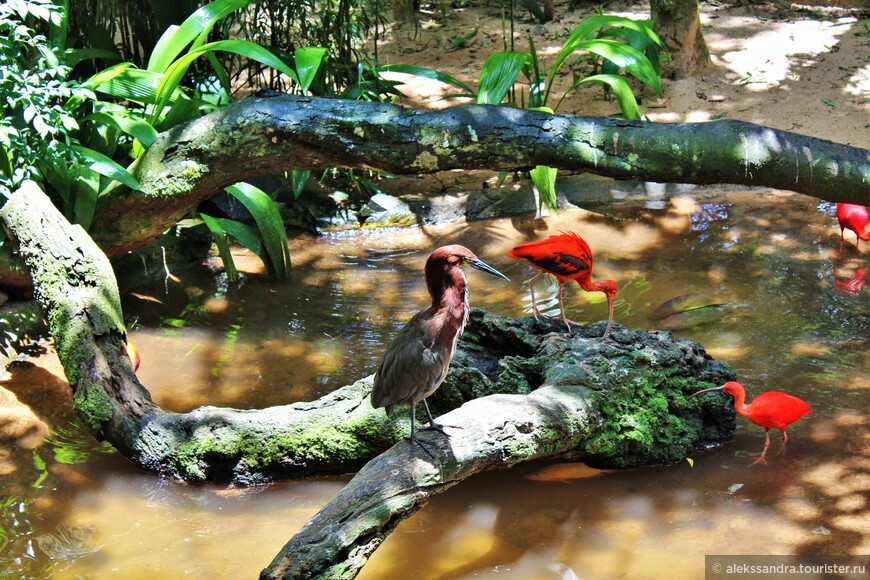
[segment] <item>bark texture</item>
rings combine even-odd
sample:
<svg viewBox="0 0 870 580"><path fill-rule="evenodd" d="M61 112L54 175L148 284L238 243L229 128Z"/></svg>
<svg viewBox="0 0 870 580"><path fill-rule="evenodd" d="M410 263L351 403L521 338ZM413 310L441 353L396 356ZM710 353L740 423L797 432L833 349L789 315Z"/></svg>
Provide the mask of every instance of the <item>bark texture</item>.
<svg viewBox="0 0 870 580"><path fill-rule="evenodd" d="M670 53L670 60L664 63L663 72L668 78L680 79L693 76L711 67L710 53L703 35L698 8L698 0L650 0L651 14L655 31L662 39Z"/></svg>
<svg viewBox="0 0 870 580"><path fill-rule="evenodd" d="M870 204L870 151L736 120L671 124L549 114L506 107L467 105L436 111L406 109L391 104L276 95L252 97L163 134L136 163L133 171L144 190L135 192L120 186L100 198L90 233L109 256L146 245L199 203L227 185L259 175L293 170L338 167L368 168L398 174L429 173L453 169L521 170L539 165L641 181L706 184L721 183L756 185L796 191L834 202Z"/></svg>
<svg viewBox="0 0 870 580"><path fill-rule="evenodd" d="M73 389L76 413L95 436L106 439L142 469L187 480L252 484L293 477L353 471L409 434L406 408L392 421L370 405L371 376L314 401L259 410L204 407L184 414L162 412L137 379L124 352L125 335L114 278L106 258L78 226L71 226L32 182L15 193L0 214L33 275L37 297L45 312L64 368ZM615 328L609 340L600 340L603 324L589 325L567 334L559 320L507 319L490 317L475 309L446 384L431 399L437 412L447 412L470 400L493 393L530 393L545 385L571 390L583 417L569 420L562 411L556 414L537 395L521 406L539 407L515 429L517 437L498 441L497 455L515 447L514 458L570 454L603 465L623 467L677 460L699 447L729 439L734 426L732 413L726 406L708 407L710 399L686 401L685 396L699 389L718 385L735 377L730 369L707 356L700 345L662 333ZM481 452L480 466L491 462L490 435L471 424L456 440L476 440L482 446L463 450L470 457ZM492 422L514 423L516 400L497 400L490 406ZM566 438L557 422L588 422L580 431L586 437L579 449L574 435Z"/></svg>
<svg viewBox="0 0 870 580"><path fill-rule="evenodd" d="M694 407L696 399L683 398L700 381L719 382L732 371L710 360L696 343L675 340L668 334L616 329L613 341L600 340L602 324L593 324L572 335L557 331L546 334L536 343L531 365L522 364L519 357L509 357L505 367L519 369L535 383L544 383L527 395L511 394L488 396L470 401L438 418L449 437L433 431L417 432L433 456L403 441L365 465L349 484L295 535L262 573L260 578L354 578L370 556L397 524L425 505L428 499L482 470L503 468L546 456L584 461L593 465L616 468L678 460L703 440L711 442L729 436L734 413L715 400L710 408ZM516 323L491 326L478 310L472 340L479 340L478 331L518 329Z"/></svg>

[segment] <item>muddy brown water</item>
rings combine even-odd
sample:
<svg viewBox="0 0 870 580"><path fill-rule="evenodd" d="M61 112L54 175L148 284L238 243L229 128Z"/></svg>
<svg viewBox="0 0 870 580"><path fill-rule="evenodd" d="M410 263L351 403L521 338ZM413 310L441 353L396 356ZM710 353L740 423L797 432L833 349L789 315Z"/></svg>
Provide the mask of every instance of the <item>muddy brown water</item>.
<svg viewBox="0 0 870 580"><path fill-rule="evenodd" d="M593 278L612 278L620 285L615 322L632 327L655 328L646 315L665 301L687 293L717 290L742 307L702 326L675 330L676 335L697 340L715 357L732 365L752 396L764 390L782 390L809 400L814 412L791 427L788 446L763 464L754 463L764 444L764 430L739 417L736 441L719 449L695 453L690 462L619 472L596 471L579 464L539 463L476 476L438 496L398 528L373 555L360 578L699 578L704 574L704 554L870 554L870 433L867 408L870 401L870 290L861 287L859 270L870 266L870 243L857 252L851 233L842 251L833 206L805 196L761 190L696 199L686 196L658 203L607 206L606 215L572 207L538 221L530 217L293 240L294 273L287 282L272 282L253 272L230 284L213 264L171 272L174 277L124 290L122 301L142 362L139 377L163 409L184 411L203 405L253 408L311 399L374 372L386 345L403 322L428 303L421 270L427 256L438 245L461 242L511 278L510 284L469 269L470 303L502 315L522 315L532 268L503 256L514 245L569 228L583 235L596 255ZM70 412L68 388L49 345L45 354L13 365L0 379L0 510L0 575L10 577L103 578L254 578L293 534L349 480L346 476L284 483L253 489L181 484L138 472L122 456L91 440ZM569 284L565 292L569 315L577 321L600 321L606 314L606 302ZM780 435L775 431L771 453L779 448Z"/></svg>

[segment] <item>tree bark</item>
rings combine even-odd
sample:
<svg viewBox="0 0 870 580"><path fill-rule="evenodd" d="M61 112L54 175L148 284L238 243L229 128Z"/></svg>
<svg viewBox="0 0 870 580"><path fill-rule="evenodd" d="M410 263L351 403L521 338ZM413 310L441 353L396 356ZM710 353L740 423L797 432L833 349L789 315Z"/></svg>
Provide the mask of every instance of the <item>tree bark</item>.
<svg viewBox="0 0 870 580"><path fill-rule="evenodd" d="M651 16L655 32L660 36L670 53L670 59L664 63L663 72L666 77L677 79L690 77L712 67L709 50L703 35L698 8L698 0L650 0Z"/></svg>
<svg viewBox="0 0 870 580"><path fill-rule="evenodd" d="M728 183L766 186L809 194L831 202L870 203L870 151L739 121L671 124L549 114L506 107L467 105L436 111L406 109L391 104L276 95L252 97L162 134L132 169L143 190L134 192L121 186L101 196L90 232L99 245L111 256L146 245L203 200L232 183L260 175L298 169L323 169L333 167L367 168L398 174L431 173L453 169L523 170L540 165L631 180L697 184Z"/></svg>
<svg viewBox="0 0 870 580"><path fill-rule="evenodd" d="M108 441L142 469L186 480L250 484L311 475L354 471L408 434L407 411L392 421L370 405L371 376L314 401L259 410L244 410L204 407L185 413L164 413L134 375L124 350L125 334L116 286L108 260L79 227L70 225L35 184L29 183L14 194L0 214L11 237L16 240L34 279L36 296L45 312L59 355L72 388L76 413L95 436ZM617 327L608 340L599 340L604 326L600 323L565 333L560 320L500 319L474 311L447 381L431 400L436 412L446 412L471 399L492 393L529 392L545 384L561 388L572 384L586 422L582 455L592 461L618 467L675 461L699 447L730 438L734 413L705 407L710 399L686 401L686 394L732 379L733 371L710 358L697 343L674 339L667 333L635 331ZM575 439L555 440L544 432L501 443L523 447L529 456L579 455ZM523 405L537 407L534 417L550 417L549 404L536 397ZM513 420L512 402L492 406L494 422L503 411L506 423ZM488 436L472 425L457 439ZM525 422L528 428L552 429L550 422Z"/></svg>
<svg viewBox="0 0 870 580"><path fill-rule="evenodd" d="M602 430L619 428L602 415L598 393L576 384L567 383L542 387L527 395L495 395L471 401L439 419L448 436L430 430L419 433L432 457L408 442L400 443L370 462L288 542L261 575L261 579L292 578L354 578L374 551L399 522L423 507L432 495L443 492L471 475L484 470L510 467L519 463L543 457L590 460L599 450L597 438Z"/></svg>

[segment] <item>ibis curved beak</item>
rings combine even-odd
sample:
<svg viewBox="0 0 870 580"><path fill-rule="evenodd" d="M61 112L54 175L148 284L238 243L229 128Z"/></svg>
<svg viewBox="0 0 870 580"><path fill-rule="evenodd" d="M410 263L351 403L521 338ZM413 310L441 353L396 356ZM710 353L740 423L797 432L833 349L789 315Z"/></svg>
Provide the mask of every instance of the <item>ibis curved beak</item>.
<svg viewBox="0 0 870 580"><path fill-rule="evenodd" d="M467 264L476 269L489 274L493 276L501 278L509 282L509 278L497 270L478 259L468 259Z"/></svg>
<svg viewBox="0 0 870 580"><path fill-rule="evenodd" d="M602 339L608 337L612 327L613 322L614 310L614 298L608 295L608 322L604 333Z"/></svg>
<svg viewBox="0 0 870 580"><path fill-rule="evenodd" d="M694 393L688 397L686 398L688 399L692 398L701 394L717 391L721 391L724 389L724 385L721 386L712 388L705 389Z"/></svg>

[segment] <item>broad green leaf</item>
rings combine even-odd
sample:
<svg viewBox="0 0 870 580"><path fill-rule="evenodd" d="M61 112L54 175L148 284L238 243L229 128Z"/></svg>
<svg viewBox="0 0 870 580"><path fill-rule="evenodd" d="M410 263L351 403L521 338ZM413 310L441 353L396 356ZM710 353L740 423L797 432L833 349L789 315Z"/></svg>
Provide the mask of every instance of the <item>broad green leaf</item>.
<svg viewBox="0 0 870 580"><path fill-rule="evenodd" d="M557 211L557 200L555 188L555 183L558 170L554 168L539 165L530 171L530 175L539 193L539 208L545 205L554 211Z"/></svg>
<svg viewBox="0 0 870 580"><path fill-rule="evenodd" d="M479 83L477 101L480 104L496 105L501 103L515 83L518 76L530 57L528 53L508 51L491 54L486 60L481 70Z"/></svg>
<svg viewBox="0 0 870 580"><path fill-rule="evenodd" d="M97 91L122 100L128 100L144 104L155 104L158 89L161 79L161 75L145 70L128 67L129 63L123 63L111 68L115 69L111 75L104 75L100 73L89 79L87 84Z"/></svg>
<svg viewBox="0 0 870 580"><path fill-rule="evenodd" d="M628 45L620 42L607 39L599 39L595 40L588 40L581 44L582 48L609 60L652 88L661 95L661 80L649 61L643 53Z"/></svg>
<svg viewBox="0 0 870 580"><path fill-rule="evenodd" d="M157 92L157 100L152 117L152 122L157 118L162 110L168 103L171 96L180 83L193 61L211 51L225 51L249 58L282 72L298 83L298 78L295 72L276 56L266 49L254 43L241 40L224 40L206 44L178 59L169 66L160 82Z"/></svg>
<svg viewBox="0 0 870 580"><path fill-rule="evenodd" d="M149 59L147 70L155 72L165 72L184 50L192 43L208 34L215 23L237 9L252 3L255 0L217 0L204 5L193 13L179 26L170 26L163 34L155 46ZM191 48L197 49L197 45Z"/></svg>
<svg viewBox="0 0 870 580"><path fill-rule="evenodd" d="M85 165L97 173L113 180L118 181L132 189L139 190L141 187L137 180L123 167L110 158L92 149L74 144L71 148L81 157Z"/></svg>
<svg viewBox="0 0 870 580"><path fill-rule="evenodd" d="M460 88L473 98L476 94L470 87L458 79L448 74L426 67L412 65L396 64L380 66L377 70L380 72L395 72L413 75L431 79Z"/></svg>
<svg viewBox="0 0 870 580"><path fill-rule="evenodd" d="M577 82L569 91L584 83L595 82L603 84L610 88L616 98L624 117L628 119L640 119L641 116L637 102L632 90L625 78L619 75L600 74L587 77Z"/></svg>
<svg viewBox="0 0 870 580"><path fill-rule="evenodd" d="M84 121L93 121L110 125L127 134L137 139L146 146L150 146L156 139L158 135L157 131L149 124L137 116L132 115L127 112L113 111L115 112L97 112L87 116L82 119Z"/></svg>
<svg viewBox="0 0 870 580"><path fill-rule="evenodd" d="M75 201L73 211L73 222L79 224L83 229L88 230L92 222L96 207L97 200L100 188L100 182L99 175L93 170L79 173L75 183Z"/></svg>
<svg viewBox="0 0 870 580"><path fill-rule="evenodd" d="M290 175L291 187L295 198L298 199L302 192L311 174L311 170L291 170Z"/></svg>
<svg viewBox="0 0 870 580"><path fill-rule="evenodd" d="M296 72L298 76L298 80L302 93L306 93L314 80L319 69L327 54L327 49L319 47L301 47L296 49L294 57L296 68Z"/></svg>
<svg viewBox="0 0 870 580"><path fill-rule="evenodd" d="M225 232L243 246L247 248L260 257L266 264L267 258L263 244L262 238L256 228L242 222L225 218L214 218L214 220L220 227Z"/></svg>
<svg viewBox="0 0 870 580"><path fill-rule="evenodd" d="M280 279L288 277L290 266L290 257L286 234L280 214L274 201L263 191L247 183L241 182L224 189L242 202L254 218L260 232L268 259L264 261L267 269L273 277Z"/></svg>
<svg viewBox="0 0 870 580"><path fill-rule="evenodd" d="M232 282L236 280L238 276L237 272L227 239L227 234L216 220L216 219L206 214L198 213L199 216L208 228L217 247L227 275L228 279Z"/></svg>
<svg viewBox="0 0 870 580"><path fill-rule="evenodd" d="M67 49L65 55L65 63L72 68L84 60L95 59L100 59L108 61L118 61L122 59L117 53L106 49L89 48L87 49Z"/></svg>
<svg viewBox="0 0 870 580"><path fill-rule="evenodd" d="M624 27L647 34L654 43L663 48L664 44L661 40L649 27L638 21L623 17L610 15L599 15L591 16L581 21L569 35L557 56L551 68L547 83L547 95L549 93L556 75L569 57L580 48L582 43L588 39L592 33L604 27L613 26Z"/></svg>

